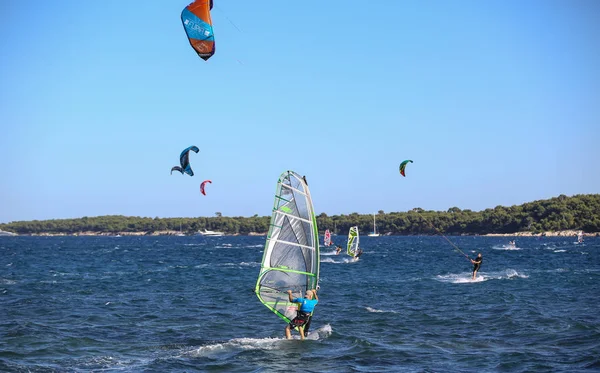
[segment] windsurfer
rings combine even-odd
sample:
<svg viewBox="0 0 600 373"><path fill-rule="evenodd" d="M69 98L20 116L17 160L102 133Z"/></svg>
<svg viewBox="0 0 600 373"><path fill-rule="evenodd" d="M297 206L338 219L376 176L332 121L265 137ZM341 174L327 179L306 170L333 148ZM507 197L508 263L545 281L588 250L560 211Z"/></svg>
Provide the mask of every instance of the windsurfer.
<svg viewBox="0 0 600 373"><path fill-rule="evenodd" d="M336 255L339 255L342 250L342 247L336 245Z"/></svg>
<svg viewBox="0 0 600 373"><path fill-rule="evenodd" d="M475 260L471 259L470 260L474 265L472 279L475 280L476 278L477 271L478 271L482 263L482 255L480 252Z"/></svg>
<svg viewBox="0 0 600 373"><path fill-rule="evenodd" d="M359 257L363 254L363 250L360 248L358 248L354 256L354 259L357 260L358 260Z"/></svg>
<svg viewBox="0 0 600 373"><path fill-rule="evenodd" d="M287 291L290 302L301 304L297 312L297 316L286 326L285 331L286 339L291 339L291 329L298 328L302 341L305 337L305 327L307 330L310 323L311 315L318 301L316 290L307 290L305 294L305 298L293 298L291 289Z"/></svg>

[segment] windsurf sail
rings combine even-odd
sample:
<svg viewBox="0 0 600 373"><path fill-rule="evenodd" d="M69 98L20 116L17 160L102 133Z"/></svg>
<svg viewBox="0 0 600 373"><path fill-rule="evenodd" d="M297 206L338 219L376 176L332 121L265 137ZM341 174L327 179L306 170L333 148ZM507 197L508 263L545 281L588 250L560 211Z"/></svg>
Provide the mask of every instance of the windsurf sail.
<svg viewBox="0 0 600 373"><path fill-rule="evenodd" d="M324 242L324 246L330 246L331 244L331 234L329 230L328 229L325 231Z"/></svg>
<svg viewBox="0 0 600 373"><path fill-rule="evenodd" d="M356 252L357 252L359 245L359 234L358 227L354 226L349 229L349 230L347 246L347 254L353 257L354 257Z"/></svg>
<svg viewBox="0 0 600 373"><path fill-rule="evenodd" d="M319 240L316 219L308 186L305 178L292 171L285 171L280 177L277 183L274 205L267 237L260 272L254 289L259 301L288 324L296 316L298 304L289 302L287 290L292 290L294 297L301 296L308 290L317 288L319 277L320 260L319 255Z"/></svg>

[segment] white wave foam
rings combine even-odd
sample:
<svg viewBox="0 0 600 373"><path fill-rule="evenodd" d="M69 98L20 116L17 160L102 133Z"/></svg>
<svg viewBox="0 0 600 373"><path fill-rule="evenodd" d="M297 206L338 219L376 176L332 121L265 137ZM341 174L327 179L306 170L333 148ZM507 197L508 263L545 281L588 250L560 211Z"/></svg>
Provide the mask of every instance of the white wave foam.
<svg viewBox="0 0 600 373"><path fill-rule="evenodd" d="M245 266L251 266L251 267L260 265L260 263L256 262L243 262L237 263L229 262L227 263L223 263L218 265L218 266L223 267Z"/></svg>
<svg viewBox="0 0 600 373"><path fill-rule="evenodd" d="M558 268L556 269L549 270L546 272L551 272L549 273L556 272L560 273L565 272L569 272L570 270L566 268Z"/></svg>
<svg viewBox="0 0 600 373"><path fill-rule="evenodd" d="M469 283L482 282L490 280L501 280L521 278L525 279L530 277L528 275L520 273L513 269L506 269L506 270L498 272L483 273L479 272L475 280L472 279L472 273L466 273L456 274L440 275L436 276L436 280L443 282L459 284L460 283Z"/></svg>
<svg viewBox="0 0 600 373"><path fill-rule="evenodd" d="M244 266L249 266L253 267L256 266L260 266L261 263L255 262L243 262L239 263L239 265Z"/></svg>
<svg viewBox="0 0 600 373"><path fill-rule="evenodd" d="M503 245L501 246L493 246L492 249L496 250L511 251L515 251L522 250L522 248L514 246Z"/></svg>
<svg viewBox="0 0 600 373"><path fill-rule="evenodd" d="M554 250L555 253L560 253L565 252L568 250L560 249L558 250Z"/></svg>
<svg viewBox="0 0 600 373"><path fill-rule="evenodd" d="M79 363L83 368L88 369L92 368L94 370L116 369L121 370L121 368L125 368L130 367L135 363L131 360L122 360L118 358L110 356L96 356L92 357L80 359ZM150 363L150 359L142 359L144 360L134 362L143 365Z"/></svg>
<svg viewBox="0 0 600 373"><path fill-rule="evenodd" d="M354 263L358 262L358 260L354 260L351 258L344 258L340 260L337 261L331 258L326 258L321 260L321 263L328 263L341 264Z"/></svg>
<svg viewBox="0 0 600 373"><path fill-rule="evenodd" d="M219 343L202 346L187 353L193 356L204 356L238 351L253 350L269 350L280 349L282 343L286 343L288 341L283 337L279 338L236 338L226 342ZM309 333L306 339L311 340L319 340L329 337L332 333L331 325L327 324ZM300 339L300 336L295 333L294 332L293 339Z"/></svg>
<svg viewBox="0 0 600 373"><path fill-rule="evenodd" d="M369 307L365 307L366 310L373 313L398 313L397 311L389 310L380 310Z"/></svg>
<svg viewBox="0 0 600 373"><path fill-rule="evenodd" d="M204 356L237 350L272 350L278 348L278 344L282 342L285 338L265 338L261 339L251 338L237 338L226 342L213 344L202 346L190 352L191 356Z"/></svg>
<svg viewBox="0 0 600 373"><path fill-rule="evenodd" d="M480 273L474 281L471 273L467 273L465 274L456 274L440 275L436 276L436 279L441 282L458 284L463 283L467 283L482 282L488 280L485 276Z"/></svg>
<svg viewBox="0 0 600 373"><path fill-rule="evenodd" d="M315 340L324 339L329 337L332 333L333 332L332 328L330 324L327 324L323 326L309 333L309 334L306 339Z"/></svg>
<svg viewBox="0 0 600 373"><path fill-rule="evenodd" d="M515 270L511 269L508 269L505 271L506 277L504 277L509 279L516 278L529 278L529 276L525 274L519 273Z"/></svg>

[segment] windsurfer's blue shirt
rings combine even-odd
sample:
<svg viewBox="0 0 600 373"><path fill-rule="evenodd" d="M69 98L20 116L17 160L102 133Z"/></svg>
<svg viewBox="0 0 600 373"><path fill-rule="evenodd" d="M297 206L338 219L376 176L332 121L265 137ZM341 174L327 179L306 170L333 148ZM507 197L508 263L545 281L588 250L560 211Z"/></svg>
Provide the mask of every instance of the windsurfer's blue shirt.
<svg viewBox="0 0 600 373"><path fill-rule="evenodd" d="M307 313L312 313L315 307L318 302L318 300L311 300L304 298L296 298L291 301L294 303L300 303L301 305L299 311Z"/></svg>

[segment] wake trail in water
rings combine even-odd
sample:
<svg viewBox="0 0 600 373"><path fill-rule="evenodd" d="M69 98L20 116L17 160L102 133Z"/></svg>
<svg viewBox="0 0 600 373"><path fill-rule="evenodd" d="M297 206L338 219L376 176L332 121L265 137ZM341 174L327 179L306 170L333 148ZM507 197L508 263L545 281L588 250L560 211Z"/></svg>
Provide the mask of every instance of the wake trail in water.
<svg viewBox="0 0 600 373"><path fill-rule="evenodd" d="M526 279L530 277L526 274L520 273L513 269L505 269L507 270L496 272L478 272L477 276L475 280L472 279L472 273L469 272L465 273L465 272L457 274L437 275L435 278L435 280L446 283L462 284L469 283L473 283L484 282L490 280L503 280L522 279Z"/></svg>
<svg viewBox="0 0 600 373"><path fill-rule="evenodd" d="M346 264L351 263L353 264L358 262L358 260L355 260L351 258L346 259L346 258L340 259L342 260L335 260L330 258L326 258L321 260L321 263L327 263L342 264Z"/></svg>
<svg viewBox="0 0 600 373"><path fill-rule="evenodd" d="M281 349L284 344L291 342L283 337L279 338L270 338L237 338L224 342L210 344L185 352L183 355L198 357L213 357L216 355L228 354L251 350L261 350L265 351ZM328 324L308 333L305 340L319 340L328 338L332 333L332 327ZM293 340L300 340L300 335L293 335Z"/></svg>
<svg viewBox="0 0 600 373"><path fill-rule="evenodd" d="M375 313L398 313L397 311L391 310L381 310L370 307L364 307L368 312Z"/></svg>
<svg viewBox="0 0 600 373"><path fill-rule="evenodd" d="M493 246L492 249L494 250L513 251L517 251L522 250L522 248L515 246L503 245L501 246Z"/></svg>

